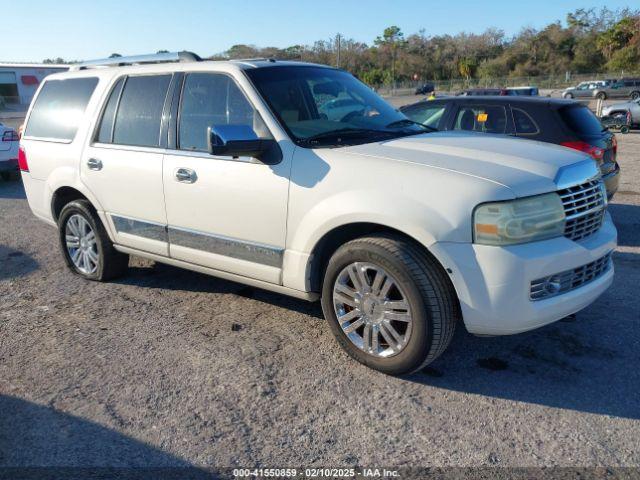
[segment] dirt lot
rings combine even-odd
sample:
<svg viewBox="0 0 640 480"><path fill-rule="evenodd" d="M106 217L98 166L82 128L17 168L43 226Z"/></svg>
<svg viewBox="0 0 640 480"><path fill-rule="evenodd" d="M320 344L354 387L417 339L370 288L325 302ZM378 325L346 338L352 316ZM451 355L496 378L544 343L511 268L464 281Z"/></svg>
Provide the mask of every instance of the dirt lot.
<svg viewBox="0 0 640 480"><path fill-rule="evenodd" d="M619 230L620 246L614 257L617 278L612 288L573 322L560 322L534 332L511 337L475 338L460 328L448 352L423 372L408 378L389 378L353 362L339 348L322 318L319 306L170 267L134 260L130 276L111 284L88 283L68 272L58 251L56 231L31 215L20 182L0 183L0 466L286 466L498 465L503 466L640 466L640 294L640 132L619 136L622 186L610 208Z"/></svg>

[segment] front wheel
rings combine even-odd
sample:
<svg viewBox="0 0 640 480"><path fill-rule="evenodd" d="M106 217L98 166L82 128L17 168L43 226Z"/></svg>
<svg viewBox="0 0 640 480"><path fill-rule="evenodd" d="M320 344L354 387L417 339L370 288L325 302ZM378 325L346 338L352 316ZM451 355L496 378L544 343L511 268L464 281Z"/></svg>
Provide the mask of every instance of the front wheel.
<svg viewBox="0 0 640 480"><path fill-rule="evenodd" d="M630 94L630 98L633 100L638 100L636 99L640 98L640 93L639 91L635 91Z"/></svg>
<svg viewBox="0 0 640 480"><path fill-rule="evenodd" d="M565 93L564 95L563 93L563 98L567 99L571 99L573 98L573 94L569 93Z"/></svg>
<svg viewBox="0 0 640 480"><path fill-rule="evenodd" d="M599 92L596 96L597 99L604 100L607 98L606 94L603 92Z"/></svg>
<svg viewBox="0 0 640 480"><path fill-rule="evenodd" d="M451 340L459 314L457 299L448 277L438 262L423 249L411 241L399 236L382 234L360 238L349 242L337 250L328 263L324 277L322 300L323 312L337 340L351 357L370 367L388 374L398 375L417 371L433 361L445 350Z"/></svg>
<svg viewBox="0 0 640 480"><path fill-rule="evenodd" d="M86 200L75 200L66 205L61 211L58 222L59 236L62 253L69 268L75 273L89 280L104 281L112 279L122 275L127 270L129 256L115 250L99 218L90 203Z"/></svg>

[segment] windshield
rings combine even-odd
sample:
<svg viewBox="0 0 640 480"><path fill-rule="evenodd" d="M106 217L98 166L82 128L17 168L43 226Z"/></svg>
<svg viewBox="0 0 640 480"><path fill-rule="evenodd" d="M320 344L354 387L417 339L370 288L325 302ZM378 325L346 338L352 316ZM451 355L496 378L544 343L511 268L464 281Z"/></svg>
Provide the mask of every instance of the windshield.
<svg viewBox="0 0 640 480"><path fill-rule="evenodd" d="M300 145L310 147L343 145L369 142L430 131L429 127L416 124L388 104L367 86L345 71L328 68L308 66L278 66L247 70L246 73L294 141Z"/></svg>

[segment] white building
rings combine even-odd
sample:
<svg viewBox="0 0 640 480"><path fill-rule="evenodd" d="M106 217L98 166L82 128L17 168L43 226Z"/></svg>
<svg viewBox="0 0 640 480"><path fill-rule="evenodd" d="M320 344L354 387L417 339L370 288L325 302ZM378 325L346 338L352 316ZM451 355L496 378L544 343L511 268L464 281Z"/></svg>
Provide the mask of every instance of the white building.
<svg viewBox="0 0 640 480"><path fill-rule="evenodd" d="M3 104L8 109L12 107L18 110L24 110L30 103L39 85L43 78L50 74L65 71L69 69L69 65L38 64L16 63L0 63L0 108Z"/></svg>

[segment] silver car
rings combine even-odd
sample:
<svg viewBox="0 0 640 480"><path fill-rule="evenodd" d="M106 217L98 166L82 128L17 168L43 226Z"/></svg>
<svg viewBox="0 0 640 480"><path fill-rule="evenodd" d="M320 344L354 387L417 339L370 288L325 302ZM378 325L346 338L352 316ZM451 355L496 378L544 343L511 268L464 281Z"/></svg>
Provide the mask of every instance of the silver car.
<svg viewBox="0 0 640 480"><path fill-rule="evenodd" d="M594 90L600 88L604 88L608 85L606 81L585 81L580 83L574 87L570 87L564 90L561 97L568 99L577 98L583 98L585 97L590 98L594 96Z"/></svg>
<svg viewBox="0 0 640 480"><path fill-rule="evenodd" d="M593 90L593 97L598 99L619 98L629 98L633 100L640 98L640 78L626 78L613 83L606 87L599 87Z"/></svg>
<svg viewBox="0 0 640 480"><path fill-rule="evenodd" d="M613 116L619 114L626 114L628 110L631 115L631 120L632 126L640 126L640 97L633 100L626 102L612 104L607 106L602 109L602 116Z"/></svg>

